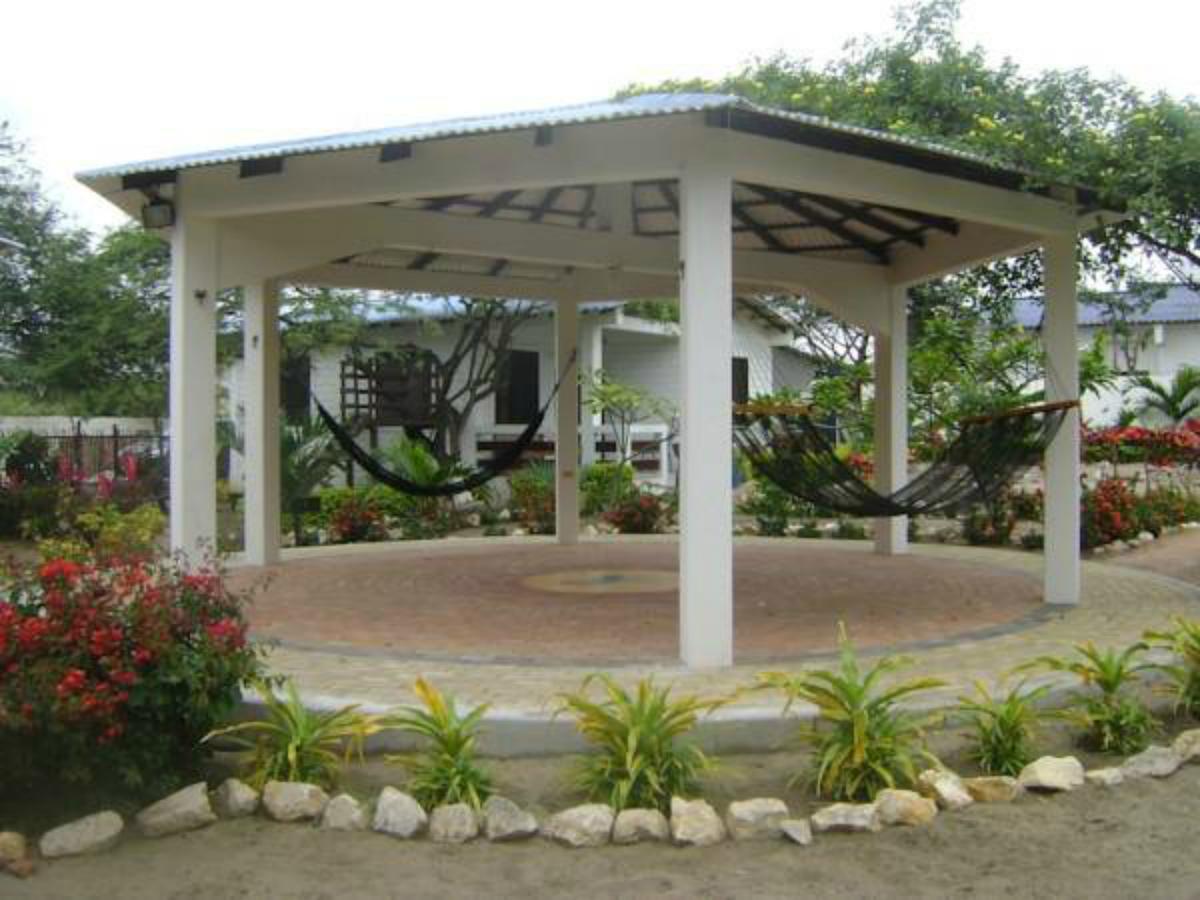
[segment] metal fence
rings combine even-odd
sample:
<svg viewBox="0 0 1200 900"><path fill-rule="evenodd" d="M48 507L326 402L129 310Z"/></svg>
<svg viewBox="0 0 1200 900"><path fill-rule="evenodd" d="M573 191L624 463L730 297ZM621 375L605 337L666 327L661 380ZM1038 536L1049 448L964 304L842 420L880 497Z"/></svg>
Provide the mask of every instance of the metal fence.
<svg viewBox="0 0 1200 900"><path fill-rule="evenodd" d="M92 480L102 473L119 480L126 476L126 457L134 457L143 468L149 463L156 468L165 468L168 450L168 438L166 434L141 432L127 433L114 426L108 434L85 434L79 425L72 434L38 434L47 444L47 458L57 465L60 476L66 476L74 480Z"/></svg>

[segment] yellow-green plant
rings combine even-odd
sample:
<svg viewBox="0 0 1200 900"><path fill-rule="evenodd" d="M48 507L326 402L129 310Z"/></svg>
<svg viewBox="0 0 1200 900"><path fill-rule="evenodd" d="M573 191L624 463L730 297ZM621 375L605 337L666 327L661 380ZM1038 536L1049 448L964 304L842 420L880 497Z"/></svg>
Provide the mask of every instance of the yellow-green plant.
<svg viewBox="0 0 1200 900"><path fill-rule="evenodd" d="M461 715L452 697L446 696L422 678L417 678L413 688L423 707L404 707L379 719L380 728L393 728L428 738L428 747L418 754L389 757L409 765L411 773L408 789L423 807L431 809L439 805L463 802L479 809L492 791L491 777L476 761L476 742L481 720L489 705L482 704Z"/></svg>
<svg viewBox="0 0 1200 900"><path fill-rule="evenodd" d="M880 789L911 785L916 780L918 760L938 766L937 758L927 749L924 730L941 719L940 715L907 713L898 706L900 700L944 685L941 680L925 677L898 683L885 683L886 676L911 663L907 658L886 656L865 672L860 669L853 646L843 624L839 624L839 665L837 669L804 671L797 675L780 672L760 673L757 686L782 690L787 698L785 712L798 700L816 705L818 716L810 728L801 729L800 740L815 747L816 757L809 773L799 773L792 782L807 777L818 796L838 800L870 800Z"/></svg>
<svg viewBox="0 0 1200 900"><path fill-rule="evenodd" d="M1078 692L1073 696L1078 708L1066 714L1084 726L1083 744L1099 751L1125 754L1136 753L1146 748L1157 725L1156 721L1144 704L1127 691L1139 681L1141 671L1154 668L1153 664L1140 659L1149 646L1141 641L1119 650L1114 648L1099 649L1092 641L1074 645L1074 655L1070 657L1043 656L1024 665L1020 669L1041 668L1075 674L1083 688L1095 688L1099 694Z"/></svg>
<svg viewBox="0 0 1200 900"><path fill-rule="evenodd" d="M161 551L159 543L166 528L166 517L155 504L146 503L124 514L112 503L102 503L76 514L65 537L43 539L38 542L38 552L44 562L53 559L66 559L77 562L101 560L157 557Z"/></svg>
<svg viewBox="0 0 1200 900"><path fill-rule="evenodd" d="M1144 638L1155 646L1172 651L1177 661L1157 666L1172 680L1176 703L1176 711L1185 713L1195 718L1200 718L1200 620L1188 620L1178 616L1174 621L1174 630L1145 632Z"/></svg>
<svg viewBox="0 0 1200 900"><path fill-rule="evenodd" d="M584 679L578 692L563 694L558 712L571 715L582 737L597 750L582 760L577 773L577 783L592 799L603 800L618 810L626 808L654 808L667 813L672 795L687 796L697 793L699 775L713 765L713 760L685 736L693 729L702 713L709 712L728 701L688 696L671 699L669 687L659 687L649 678L640 680L631 693L605 674L593 674ZM603 695L597 700L588 695L593 683L600 686Z"/></svg>
<svg viewBox="0 0 1200 900"><path fill-rule="evenodd" d="M1015 776L1036 756L1032 746L1040 721L1053 715L1051 711L1040 708L1037 704L1049 692L1049 686L1045 685L1027 690L1023 681L1000 696L994 696L983 682L975 681L975 697L960 696L960 709L968 718L973 728L971 756L986 774Z"/></svg>
<svg viewBox="0 0 1200 900"><path fill-rule="evenodd" d="M291 679L285 683L285 696L281 698L263 681L252 682L263 701L267 718L237 724L213 731L202 740L207 742L222 736L245 748L243 763L249 783L258 789L270 780L313 783L325 787L333 787L338 781L342 768L354 755L361 759L365 739L378 729L378 718L360 713L357 705L348 705L329 712L313 712L304 706Z"/></svg>

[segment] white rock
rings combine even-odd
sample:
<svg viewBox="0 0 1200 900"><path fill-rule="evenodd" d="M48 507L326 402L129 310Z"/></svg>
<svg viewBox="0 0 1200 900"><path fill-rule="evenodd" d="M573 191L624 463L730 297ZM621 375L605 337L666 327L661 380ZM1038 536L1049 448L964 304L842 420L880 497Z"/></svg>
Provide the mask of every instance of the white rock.
<svg viewBox="0 0 1200 900"><path fill-rule="evenodd" d="M777 798L757 798L748 800L731 802L727 810L725 821L730 836L736 840L775 838L781 837L780 824L790 816L786 802Z"/></svg>
<svg viewBox="0 0 1200 900"><path fill-rule="evenodd" d="M26 858L28 851L27 843L25 837L17 832L7 831L9 832L0 832L0 869L10 863Z"/></svg>
<svg viewBox="0 0 1200 900"><path fill-rule="evenodd" d="M1194 762L1200 762L1200 728L1183 731L1175 739L1172 746L1183 763Z"/></svg>
<svg viewBox="0 0 1200 900"><path fill-rule="evenodd" d="M363 831L368 827L369 821L367 811L359 801L349 794L342 793L333 797L325 807L320 817L319 828L323 830L336 831Z"/></svg>
<svg viewBox="0 0 1200 900"><path fill-rule="evenodd" d="M645 841L667 841L670 837L670 826L665 816L657 809L630 808L621 811L616 815L612 838L613 843L622 845L633 844Z"/></svg>
<svg viewBox="0 0 1200 900"><path fill-rule="evenodd" d="M1127 759L1121 767L1122 773L1126 780L1136 778L1149 777L1160 778L1167 777L1175 773L1184 762L1179 755L1172 747L1153 746Z"/></svg>
<svg viewBox="0 0 1200 900"><path fill-rule="evenodd" d="M802 846L810 846L813 840L812 829L808 819L787 819L780 823L781 833L791 841Z"/></svg>
<svg viewBox="0 0 1200 900"><path fill-rule="evenodd" d="M680 797L672 797L670 823L672 840L678 844L692 846L709 846L721 842L725 837L726 829L720 817L708 802L700 799L690 801Z"/></svg>
<svg viewBox="0 0 1200 900"><path fill-rule="evenodd" d="M943 769L927 769L918 776L917 789L923 795L935 800L939 807L949 810L960 810L971 805L974 801L961 779L956 773Z"/></svg>
<svg viewBox="0 0 1200 900"><path fill-rule="evenodd" d="M136 817L136 824L144 837L161 837L202 827L218 820L210 802L207 787L204 782L198 782L176 792L140 811Z"/></svg>
<svg viewBox="0 0 1200 900"><path fill-rule="evenodd" d="M606 804L590 803L570 808L551 816L545 823L542 830L546 837L562 844L572 847L593 847L605 845L609 842L614 825L615 815L614 810Z"/></svg>
<svg viewBox="0 0 1200 900"><path fill-rule="evenodd" d="M963 783L968 792L975 801L985 803L1008 802L1014 801L1024 793L1024 789L1020 784L1017 779L1009 776L982 776L963 779Z"/></svg>
<svg viewBox="0 0 1200 900"><path fill-rule="evenodd" d="M329 800L325 791L317 785L299 782L290 782L270 781L265 785L262 796L262 804L269 817L280 822L289 822L315 819L320 816Z"/></svg>
<svg viewBox="0 0 1200 900"><path fill-rule="evenodd" d="M1124 775L1119 767L1107 767L1085 771L1085 782L1090 785L1104 787L1112 787L1123 783L1124 779Z"/></svg>
<svg viewBox="0 0 1200 900"><path fill-rule="evenodd" d="M377 801L372 826L374 831L405 839L413 838L424 831L428 824L428 817L418 802L411 796L388 785L382 791Z"/></svg>
<svg viewBox="0 0 1200 900"><path fill-rule="evenodd" d="M1019 784L1027 790L1051 792L1070 791L1080 787L1085 783L1083 766L1078 759L1069 756L1065 757L1044 756L1025 766L1018 777Z"/></svg>
<svg viewBox="0 0 1200 900"><path fill-rule="evenodd" d="M115 845L125 826L120 815L112 811L105 811L88 816L46 832L39 842L39 849L42 856L49 859L104 851Z"/></svg>
<svg viewBox="0 0 1200 900"><path fill-rule="evenodd" d="M875 802L881 823L885 825L899 825L916 826L929 824L936 818L938 811L936 802L911 790L891 789L883 789L876 795Z"/></svg>
<svg viewBox="0 0 1200 900"><path fill-rule="evenodd" d="M1145 543L1154 541L1155 537L1152 532L1143 530L1145 531L1138 532L1137 539L1140 543Z"/></svg>
<svg viewBox="0 0 1200 900"><path fill-rule="evenodd" d="M830 804L816 811L810 818L812 830L817 833L830 832L878 832L883 828L878 809L874 803L843 803Z"/></svg>
<svg viewBox="0 0 1200 900"><path fill-rule="evenodd" d="M429 822L429 835L432 840L439 843L464 843L473 839L479 834L479 821L477 812L467 803L456 803L436 807L431 814Z"/></svg>
<svg viewBox="0 0 1200 900"><path fill-rule="evenodd" d="M212 794L211 799L214 810L222 818L238 818L254 814L257 810L260 802L260 793L253 788L237 778L227 778Z"/></svg>
<svg viewBox="0 0 1200 900"><path fill-rule="evenodd" d="M538 833L538 824L536 818L530 813L522 809L512 801L499 795L492 795L484 804L483 809L485 834L489 840L498 842L518 840L534 836Z"/></svg>

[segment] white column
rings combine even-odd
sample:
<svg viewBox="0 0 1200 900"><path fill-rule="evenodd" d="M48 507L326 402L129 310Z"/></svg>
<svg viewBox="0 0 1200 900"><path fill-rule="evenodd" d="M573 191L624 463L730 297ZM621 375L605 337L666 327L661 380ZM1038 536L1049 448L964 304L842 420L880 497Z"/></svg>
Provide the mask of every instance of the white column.
<svg viewBox="0 0 1200 900"><path fill-rule="evenodd" d="M733 662L733 574L732 543L732 282L731 179L728 173L714 168L686 169L680 183L681 359L682 363L680 529L680 645L683 662L690 667L728 666Z"/></svg>
<svg viewBox="0 0 1200 900"><path fill-rule="evenodd" d="M902 288L892 288L884 299L888 306L889 334L875 334L874 341L875 412L875 487L882 493L889 494L901 488L907 480L908 430L907 390L907 291ZM899 516L875 519L875 551L883 556L907 553L907 517Z"/></svg>
<svg viewBox="0 0 1200 900"><path fill-rule="evenodd" d="M203 550L215 550L216 522L216 309L218 277L217 227L214 221L182 217L172 229L171 301L169 327L170 539L171 549L194 557Z"/></svg>
<svg viewBox="0 0 1200 900"><path fill-rule="evenodd" d="M556 401L555 467L556 473L556 533L559 544L569 545L578 543L579 523L579 499L578 476L579 461L578 438L578 360L573 361L569 368L564 368L572 354L577 352L579 340L579 310L576 302L560 300L555 306L556 378L561 373L563 380Z"/></svg>
<svg viewBox="0 0 1200 900"><path fill-rule="evenodd" d="M1080 485L1079 409L1069 410L1058 433L1044 455L1046 476L1044 526L1044 601L1053 604L1078 604L1080 591L1079 539L1080 533L1079 491ZM1046 400L1050 401L1079 399L1075 240L1074 235L1046 238L1044 245L1045 291L1045 313L1043 331L1046 360Z"/></svg>
<svg viewBox="0 0 1200 900"><path fill-rule="evenodd" d="M278 291L273 281L246 285L244 292L244 391L245 413L244 442L244 525L246 562L255 565L269 565L278 562L281 530L280 457L280 347L278 321Z"/></svg>
<svg viewBox="0 0 1200 900"><path fill-rule="evenodd" d="M593 383L596 372L603 367L603 326L598 323L589 326L586 322L581 335L579 364L585 386L584 390L586 402L586 385ZM580 425L581 455L581 466L593 465L597 458L595 448L599 419L587 406L583 409Z"/></svg>

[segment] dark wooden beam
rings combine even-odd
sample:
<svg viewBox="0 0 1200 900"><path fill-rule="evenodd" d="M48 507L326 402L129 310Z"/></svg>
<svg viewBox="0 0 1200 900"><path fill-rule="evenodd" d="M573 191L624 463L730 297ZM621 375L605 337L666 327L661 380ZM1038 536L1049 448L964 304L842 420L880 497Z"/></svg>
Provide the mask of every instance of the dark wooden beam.
<svg viewBox="0 0 1200 900"><path fill-rule="evenodd" d="M379 162L384 163L408 159L412 157L413 147L411 142L398 142L394 143L384 144L380 149Z"/></svg>
<svg viewBox="0 0 1200 900"><path fill-rule="evenodd" d="M498 193L481 207L478 215L482 217L489 218L495 215L495 213L506 206L522 192L519 190L507 190Z"/></svg>
<svg viewBox="0 0 1200 900"><path fill-rule="evenodd" d="M579 228L586 228L593 215L595 202L597 194L597 188L593 185L589 185L584 188L585 192L585 201L580 213Z"/></svg>
<svg viewBox="0 0 1200 900"><path fill-rule="evenodd" d="M153 188L166 184L174 184L177 180L177 173L174 169L150 172L136 173L122 176L122 190L139 190Z"/></svg>
<svg viewBox="0 0 1200 900"><path fill-rule="evenodd" d="M919 230L906 229L895 223L884 219L871 212L869 208L854 205L838 199L812 194L800 194L803 198L818 204L836 213L869 226L898 240L906 242L918 247L924 247L925 242Z"/></svg>
<svg viewBox="0 0 1200 900"><path fill-rule="evenodd" d="M951 218L915 211L883 205L876 205L875 208L897 216L952 235L958 235L960 228L959 223Z"/></svg>
<svg viewBox="0 0 1200 900"><path fill-rule="evenodd" d="M785 244L769 229L752 217L739 202L733 202L732 211L734 217L745 228L756 235L769 249L778 252L788 252L792 249Z"/></svg>
<svg viewBox="0 0 1200 900"><path fill-rule="evenodd" d="M772 200L794 215L819 225L852 245L869 253L881 262L885 263L889 260L886 250L881 243L873 241L845 226L844 222L827 215L801 199L797 195L772 188L756 185L746 186L766 199Z"/></svg>
<svg viewBox="0 0 1200 900"><path fill-rule="evenodd" d="M409 264L407 268L414 271L420 271L424 270L436 260L440 254L433 252L426 252L419 255Z"/></svg>
<svg viewBox="0 0 1200 900"><path fill-rule="evenodd" d="M239 168L239 178L248 178L268 175L281 174L284 168L284 158L280 156L273 156L241 161Z"/></svg>
<svg viewBox="0 0 1200 900"><path fill-rule="evenodd" d="M489 276L494 277L499 276L509 264L509 260L501 258L494 262L488 272Z"/></svg>
<svg viewBox="0 0 1200 900"><path fill-rule="evenodd" d="M562 187L554 187L547 190L542 200L535 208L530 217L530 222L541 222L545 215L553 209L554 205L565 189Z"/></svg>
<svg viewBox="0 0 1200 900"><path fill-rule="evenodd" d="M425 201L425 211L443 211L451 206L460 204L470 199L468 195L450 195L441 197L429 199Z"/></svg>
<svg viewBox="0 0 1200 900"><path fill-rule="evenodd" d="M548 146L553 143L553 129L548 126L540 126L535 129L534 140L535 146L541 147Z"/></svg>

